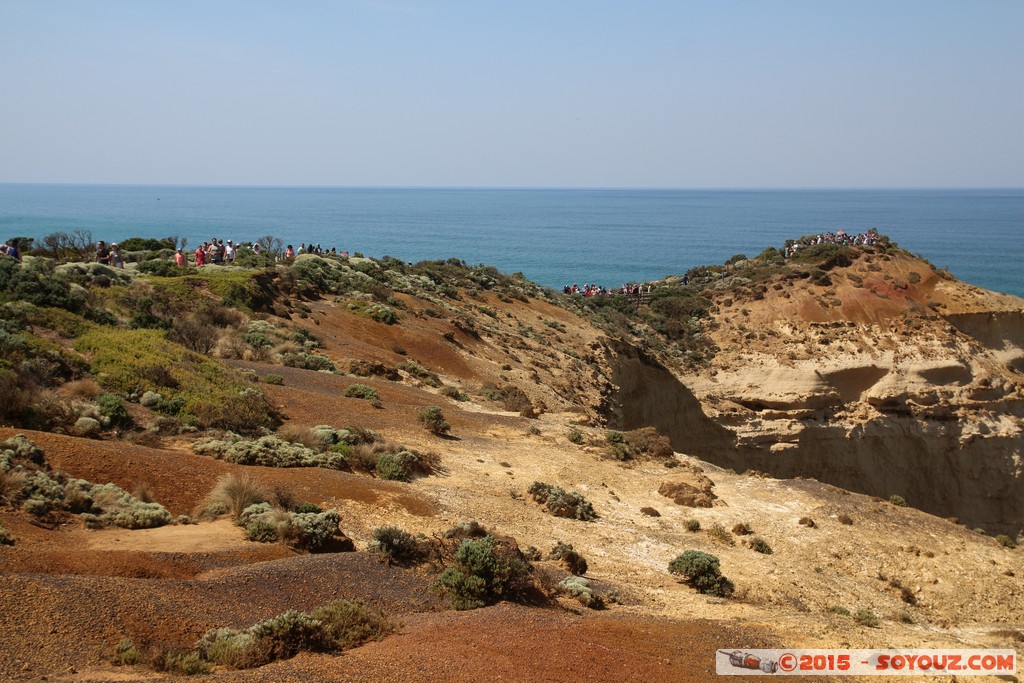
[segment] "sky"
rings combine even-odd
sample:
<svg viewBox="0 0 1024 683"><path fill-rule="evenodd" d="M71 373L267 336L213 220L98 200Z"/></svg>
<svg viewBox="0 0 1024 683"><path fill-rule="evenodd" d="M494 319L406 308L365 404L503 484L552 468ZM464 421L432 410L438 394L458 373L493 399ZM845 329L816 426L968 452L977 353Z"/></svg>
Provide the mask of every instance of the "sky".
<svg viewBox="0 0 1024 683"><path fill-rule="evenodd" d="M0 182L231 185L507 187L1024 187L1024 2L1017 0L694 1L302 0L0 0Z"/></svg>

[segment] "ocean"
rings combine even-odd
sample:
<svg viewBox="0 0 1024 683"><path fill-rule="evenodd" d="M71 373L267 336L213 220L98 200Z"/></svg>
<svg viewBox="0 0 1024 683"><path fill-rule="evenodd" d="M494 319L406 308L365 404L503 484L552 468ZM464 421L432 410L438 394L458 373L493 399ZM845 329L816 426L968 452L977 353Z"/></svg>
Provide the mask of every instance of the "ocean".
<svg viewBox="0 0 1024 683"><path fill-rule="evenodd" d="M543 285L556 288L575 282L617 286L627 281L646 281L684 272L697 265L721 263L735 254L756 255L764 248L804 234L841 229L853 234L875 227L905 248L950 271L959 279L993 290L1024 296L1024 189L796 190L467 189L135 186L0 184L0 241L15 236L40 237L56 231L89 230L95 238L115 242L133 236L151 237L182 236L193 246L215 237L249 242L269 233L294 246L313 243L376 257L388 255L408 261L455 258L495 266L508 273L518 272Z"/></svg>

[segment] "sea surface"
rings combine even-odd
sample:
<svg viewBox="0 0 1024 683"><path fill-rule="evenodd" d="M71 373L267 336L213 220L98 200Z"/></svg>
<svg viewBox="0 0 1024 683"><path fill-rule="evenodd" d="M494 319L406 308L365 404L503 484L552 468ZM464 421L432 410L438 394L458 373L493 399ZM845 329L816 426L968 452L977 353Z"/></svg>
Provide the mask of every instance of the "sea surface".
<svg viewBox="0 0 1024 683"><path fill-rule="evenodd" d="M89 230L95 238L115 242L131 236L155 237L184 236L192 247L213 237L249 242L269 233L294 246L313 243L376 257L387 255L409 261L455 258L495 266L508 273L518 272L543 285L558 288L574 282L618 286L624 282L653 280L703 264L720 263L736 254L756 255L764 248L805 234L843 229L852 234L875 227L905 248L950 271L963 281L1024 297L1024 189L798 190L460 189L45 185L0 184L0 241L15 236L41 237L55 231Z"/></svg>

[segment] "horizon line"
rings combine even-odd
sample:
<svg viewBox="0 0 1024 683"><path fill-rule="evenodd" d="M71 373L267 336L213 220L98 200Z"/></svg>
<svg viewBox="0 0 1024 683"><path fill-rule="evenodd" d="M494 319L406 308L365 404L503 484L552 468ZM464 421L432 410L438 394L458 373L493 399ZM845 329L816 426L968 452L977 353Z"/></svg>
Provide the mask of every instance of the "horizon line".
<svg viewBox="0 0 1024 683"><path fill-rule="evenodd" d="M40 182L0 181L0 186L96 187L244 189L376 190L467 190L580 191L882 191L965 190L1024 190L1024 185L940 185L874 186L870 185L784 186L759 185L741 186L642 186L500 185L326 185L296 184L166 183L82 182Z"/></svg>

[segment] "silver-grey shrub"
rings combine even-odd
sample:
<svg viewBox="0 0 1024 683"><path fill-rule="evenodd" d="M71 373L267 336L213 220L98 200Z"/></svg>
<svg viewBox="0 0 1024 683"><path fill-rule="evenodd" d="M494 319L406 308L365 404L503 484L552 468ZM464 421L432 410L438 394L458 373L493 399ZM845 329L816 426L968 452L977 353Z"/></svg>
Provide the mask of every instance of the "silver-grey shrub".
<svg viewBox="0 0 1024 683"><path fill-rule="evenodd" d="M206 455L232 463L246 465L257 465L275 467L317 467L343 470L348 468L344 455L334 452L319 452L304 445L283 440L273 434L253 440L244 438L236 434L230 433L223 440L213 439L204 439L195 443L193 449L197 454Z"/></svg>
<svg viewBox="0 0 1024 683"><path fill-rule="evenodd" d="M593 590L588 580L578 576L572 576L564 579L557 584L557 590L561 593L567 594L577 599L582 605L591 609L601 609L605 606L604 599Z"/></svg>

